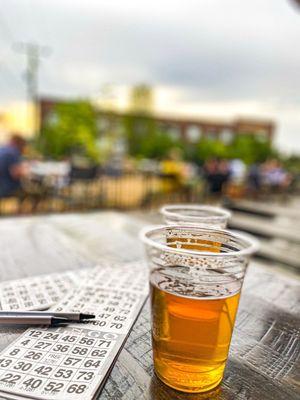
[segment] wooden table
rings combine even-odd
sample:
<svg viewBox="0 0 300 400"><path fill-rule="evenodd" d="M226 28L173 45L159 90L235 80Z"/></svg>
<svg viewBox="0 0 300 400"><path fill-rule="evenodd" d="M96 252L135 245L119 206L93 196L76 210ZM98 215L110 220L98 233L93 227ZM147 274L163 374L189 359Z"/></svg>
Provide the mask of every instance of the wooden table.
<svg viewBox="0 0 300 400"><path fill-rule="evenodd" d="M201 395L185 395L168 388L155 377L152 366L149 313L149 304L145 305L125 345L99 398L103 400L181 400L185 399L240 400L295 400L300 398L300 317L300 282L296 276L287 276L264 266L253 262L248 269L239 310L224 380L220 387L210 393ZM137 233L145 221L127 215L113 212L4 219L0 220L0 279L5 280L58 271L91 267L102 259L133 260L143 256L142 247L137 238ZM22 330L0 328L0 348L7 346Z"/></svg>
<svg viewBox="0 0 300 400"><path fill-rule="evenodd" d="M300 269L300 231L299 227L300 217L300 200L299 196L294 195L281 204L270 201L255 201L247 200L231 201L226 204L229 208L234 211L233 216L229 222L229 227L233 229L243 230L261 237L259 256L277 263L279 262L289 267L296 269Z"/></svg>

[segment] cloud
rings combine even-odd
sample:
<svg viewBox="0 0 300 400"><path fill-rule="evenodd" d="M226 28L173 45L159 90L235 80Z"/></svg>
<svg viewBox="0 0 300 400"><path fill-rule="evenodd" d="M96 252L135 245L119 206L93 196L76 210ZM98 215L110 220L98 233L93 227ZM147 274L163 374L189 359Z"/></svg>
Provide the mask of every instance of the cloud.
<svg viewBox="0 0 300 400"><path fill-rule="evenodd" d="M88 0L84 2L77 0L54 0L46 2L35 0L2 0L5 21L15 40L32 40L52 46L52 55L41 63L40 76L41 93L53 95L76 96L93 96L107 81L119 85L131 85L137 82L148 82L154 86L167 87L179 94L173 101L174 110L183 109L188 113L207 109L214 103L216 112L221 109L226 110L229 116L245 112L245 105L253 104L260 105L251 109L261 115L287 121L280 124L280 135L285 138L292 132L300 131L300 123L296 117L300 107L300 82L298 77L300 66L300 53L297 49L300 35L300 13L295 11L288 0L254 0L246 2L239 0L167 0L148 3L135 0L112 0L108 1ZM13 53L8 38L4 38L0 42L0 59L6 67L0 66L0 82L6 80L0 93L2 101L12 95L19 96L25 91L21 81L17 83L4 70L10 69L19 75L24 67L24 56ZM281 144L288 149L287 140L281 140Z"/></svg>

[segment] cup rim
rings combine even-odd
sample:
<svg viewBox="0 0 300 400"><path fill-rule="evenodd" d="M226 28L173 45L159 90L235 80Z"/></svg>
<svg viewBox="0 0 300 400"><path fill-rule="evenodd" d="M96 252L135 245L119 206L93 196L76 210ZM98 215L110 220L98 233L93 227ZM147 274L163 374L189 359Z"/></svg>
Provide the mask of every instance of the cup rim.
<svg viewBox="0 0 300 400"><path fill-rule="evenodd" d="M256 238L251 235L234 231L227 230L223 229L205 228L193 225L151 225L145 227L140 231L139 236L140 239L143 243L161 250L164 250L173 253L189 255L193 255L203 257L203 256L224 257L243 256L250 255L258 251L259 247L259 242ZM150 239L147 235L156 231L160 231L168 229L190 229L203 232L212 233L212 232L221 234L224 233L231 236L244 241L248 244L248 247L240 250L229 251L228 253L218 253L206 251L200 252L195 250L191 250L180 248L173 248L163 244Z"/></svg>
<svg viewBox="0 0 300 400"><path fill-rule="evenodd" d="M224 219L222 220L231 218L232 214L229 210L219 207L202 204L196 205L198 204L169 204L171 205L166 205L160 208L159 213L166 217L182 218L190 222L202 220L204 223L206 219L215 220ZM171 211L180 207L185 208L192 210L206 210L215 212L220 214L218 215L206 216L200 217L202 216L194 216L184 215L179 212Z"/></svg>

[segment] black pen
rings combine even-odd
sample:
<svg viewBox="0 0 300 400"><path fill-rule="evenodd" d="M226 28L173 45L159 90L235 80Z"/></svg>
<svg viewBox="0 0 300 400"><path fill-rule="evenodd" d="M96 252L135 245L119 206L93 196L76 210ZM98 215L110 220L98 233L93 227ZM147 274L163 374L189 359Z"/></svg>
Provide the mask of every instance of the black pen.
<svg viewBox="0 0 300 400"><path fill-rule="evenodd" d="M61 324L65 324L70 322L67 318L63 318L50 316L28 316L20 314L21 315L12 315L8 316L0 315L0 326L3 325L41 325L54 326L58 326Z"/></svg>
<svg viewBox="0 0 300 400"><path fill-rule="evenodd" d="M29 316L36 317L53 317L62 318L66 319L70 321L79 322L83 320L96 318L94 317L96 316L92 314L82 313L72 312L38 311L0 311L0 323L1 321L1 317L16 317L20 316L31 317Z"/></svg>

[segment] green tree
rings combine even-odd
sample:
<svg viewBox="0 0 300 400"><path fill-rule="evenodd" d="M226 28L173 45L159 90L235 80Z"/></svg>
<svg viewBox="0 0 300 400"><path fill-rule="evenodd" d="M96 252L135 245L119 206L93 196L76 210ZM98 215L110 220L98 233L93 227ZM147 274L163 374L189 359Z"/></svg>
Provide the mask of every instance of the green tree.
<svg viewBox="0 0 300 400"><path fill-rule="evenodd" d="M284 167L287 168L288 171L292 173L296 176L300 176L300 156L298 155L292 155L288 157L283 157L282 159Z"/></svg>
<svg viewBox="0 0 300 400"><path fill-rule="evenodd" d="M227 145L219 140L213 140L203 137L195 147L193 155L193 159L199 162L203 162L210 158L219 158L232 159L237 158L241 159L248 164L265 161L267 158L276 156L276 153L269 142L262 139L252 134L241 134L236 136L232 143Z"/></svg>
<svg viewBox="0 0 300 400"><path fill-rule="evenodd" d="M255 135L251 134L241 134L237 135L228 150L228 154L229 158L239 158L248 164L256 162L262 162L271 157L276 156L276 153L269 142Z"/></svg>
<svg viewBox="0 0 300 400"><path fill-rule="evenodd" d="M184 148L181 140L173 137L167 132L160 130L153 118L143 115L126 114L123 119L124 129L128 147L128 151L131 156L146 158L151 158L158 159L166 157L171 149L175 147L178 148Z"/></svg>
<svg viewBox="0 0 300 400"><path fill-rule="evenodd" d="M201 162L205 161L210 158L227 158L228 156L228 148L222 141L218 140L214 140L207 138L203 137L196 146L195 156L196 160Z"/></svg>
<svg viewBox="0 0 300 400"><path fill-rule="evenodd" d="M75 101L77 102L58 103L48 117L41 131L40 139L38 144L39 148L44 156L59 159L72 154L77 153L81 154L94 161L98 161L98 152L96 143L97 139L97 124L95 112L91 104L86 101Z"/></svg>

